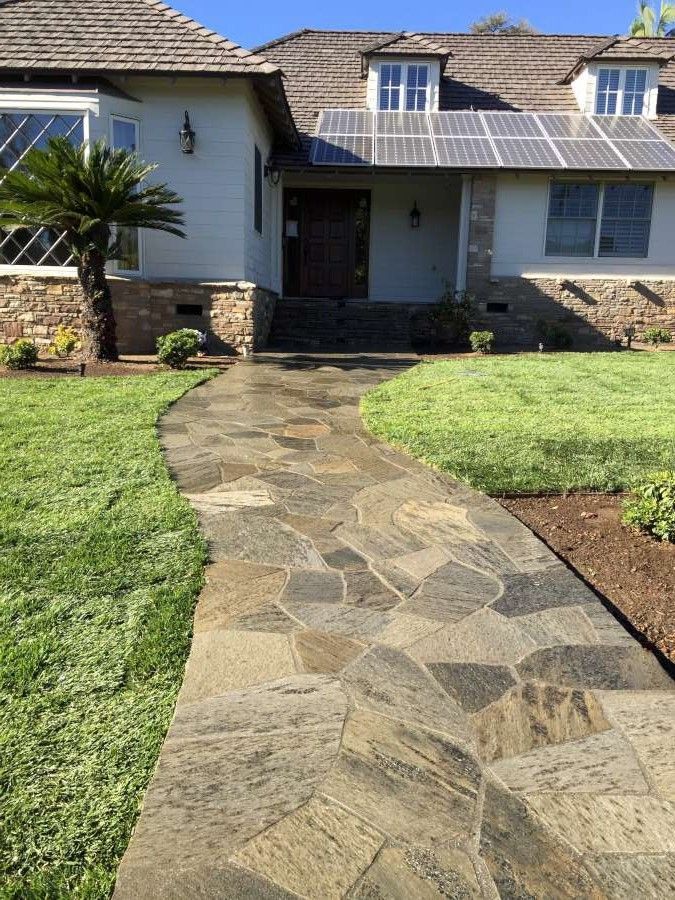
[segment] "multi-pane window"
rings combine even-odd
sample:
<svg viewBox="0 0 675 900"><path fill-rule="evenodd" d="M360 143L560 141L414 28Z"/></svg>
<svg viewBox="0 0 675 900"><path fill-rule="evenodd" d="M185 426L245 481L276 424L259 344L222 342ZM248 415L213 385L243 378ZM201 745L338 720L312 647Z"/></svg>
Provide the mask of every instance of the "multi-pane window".
<svg viewBox="0 0 675 900"><path fill-rule="evenodd" d="M407 66L406 91L406 105L405 107L407 111L425 111L427 107L428 65L413 64Z"/></svg>
<svg viewBox="0 0 675 900"><path fill-rule="evenodd" d="M605 185L604 190L602 219L600 230L598 255L604 257L646 257L648 252L653 192L653 185L649 183L616 183Z"/></svg>
<svg viewBox="0 0 675 900"><path fill-rule="evenodd" d="M400 101L402 68L401 64L386 64L382 63L380 67L379 98L379 109L384 111L400 109Z"/></svg>
<svg viewBox="0 0 675 900"><path fill-rule="evenodd" d="M138 273L141 267L140 252L140 237L138 228L128 227L121 227L116 230L119 244L119 255L115 262L115 269L119 272ZM113 116L111 120L111 146L116 149L124 149L137 154L139 142L138 124L136 120Z"/></svg>
<svg viewBox="0 0 675 900"><path fill-rule="evenodd" d="M622 109L624 115L641 115L643 111L646 86L647 74L647 70L630 69L625 71L625 78Z"/></svg>
<svg viewBox="0 0 675 900"><path fill-rule="evenodd" d="M554 181L550 188L545 254L549 256L574 257L610 257L645 258L648 254L653 192L652 183L622 182L599 183Z"/></svg>
<svg viewBox="0 0 675 900"><path fill-rule="evenodd" d="M44 149L50 137L65 136L74 144L81 144L84 139L84 120L82 115L0 112L0 167L11 170L21 167L22 160L31 149ZM0 231L0 265L33 266L67 266L73 264L73 259L65 243L65 235L46 228L35 229L17 228L10 231Z"/></svg>
<svg viewBox="0 0 675 900"><path fill-rule="evenodd" d="M598 70L595 111L599 115L642 115L645 103L645 97L647 89L647 69L602 68Z"/></svg>
<svg viewBox="0 0 675 900"><path fill-rule="evenodd" d="M381 63L379 67L379 93L378 108L383 111L425 111L428 107L429 85L429 64L411 63L407 64L399 63Z"/></svg>
<svg viewBox="0 0 675 900"><path fill-rule="evenodd" d="M550 190L548 223L546 241L546 255L563 256L593 256L594 252L599 190L597 184L587 183L553 182Z"/></svg>

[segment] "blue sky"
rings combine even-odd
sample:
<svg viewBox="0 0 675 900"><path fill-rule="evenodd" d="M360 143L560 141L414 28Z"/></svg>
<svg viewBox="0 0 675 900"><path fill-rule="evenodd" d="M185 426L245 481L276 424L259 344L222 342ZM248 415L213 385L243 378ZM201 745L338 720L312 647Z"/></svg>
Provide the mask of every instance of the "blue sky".
<svg viewBox="0 0 675 900"><path fill-rule="evenodd" d="M601 34L625 33L634 14L635 4L629 1L591 3L586 0L569 0L562 4L529 0L508 4L461 0L429 0L421 6L400 0L280 0L235 1L211 0L166 0L173 6L246 47L250 47L303 27L328 28L347 28L372 30L465 31L471 21L497 9L506 8L514 18L525 17L543 32Z"/></svg>

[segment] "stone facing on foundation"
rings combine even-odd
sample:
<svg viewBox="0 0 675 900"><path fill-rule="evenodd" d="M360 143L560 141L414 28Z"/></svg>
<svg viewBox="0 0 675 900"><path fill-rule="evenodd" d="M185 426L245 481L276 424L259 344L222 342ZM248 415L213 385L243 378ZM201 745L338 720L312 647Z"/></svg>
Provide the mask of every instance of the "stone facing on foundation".
<svg viewBox="0 0 675 900"><path fill-rule="evenodd" d="M496 180L494 176L476 176L473 182L470 221L467 273L467 289L477 300L476 327L494 330L498 343L506 345L536 346L541 338L540 323L558 323L571 333L576 346L600 346L609 344L622 337L626 325L634 325L638 338L646 328L653 326L665 327L675 332L675 278L579 277L548 276L539 278L509 277L492 278L491 271L495 212ZM507 304L507 309L501 312L488 309L493 304Z"/></svg>
<svg viewBox="0 0 675 900"><path fill-rule="evenodd" d="M124 353L154 353L156 337L182 327L198 328L209 333L209 350L219 353L261 349L267 341L276 302L276 295L249 282L153 282L110 277L116 319L119 350ZM59 323L78 328L80 309L80 289L76 278L67 276L1 275L0 280L0 340L8 341L20 337L30 337L40 344L48 344ZM182 314L177 311L181 307L202 307Z"/></svg>

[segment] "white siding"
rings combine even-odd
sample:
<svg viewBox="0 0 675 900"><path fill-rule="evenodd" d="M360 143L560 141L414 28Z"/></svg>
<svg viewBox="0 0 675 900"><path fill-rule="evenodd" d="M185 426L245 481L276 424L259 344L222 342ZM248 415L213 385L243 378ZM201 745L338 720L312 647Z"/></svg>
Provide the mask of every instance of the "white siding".
<svg viewBox="0 0 675 900"><path fill-rule="evenodd" d="M280 292L280 275L278 261L280 238L279 203L282 190L281 185L274 186L269 179L262 177L263 199L262 234L256 231L254 225L255 174L254 149L256 144L261 152L263 167L270 155L273 137L268 123L253 91L249 88L250 101L245 110L245 127L242 135L243 147L244 180L245 279L267 289Z"/></svg>
<svg viewBox="0 0 675 900"><path fill-rule="evenodd" d="M494 277L514 275L602 276L635 277L675 276L675 259L672 248L672 236L675 231L675 182L656 180L648 257L644 259L622 259L594 258L584 259L548 257L544 254L549 178L541 175L523 175L519 177L503 175L498 180L497 187L492 272Z"/></svg>

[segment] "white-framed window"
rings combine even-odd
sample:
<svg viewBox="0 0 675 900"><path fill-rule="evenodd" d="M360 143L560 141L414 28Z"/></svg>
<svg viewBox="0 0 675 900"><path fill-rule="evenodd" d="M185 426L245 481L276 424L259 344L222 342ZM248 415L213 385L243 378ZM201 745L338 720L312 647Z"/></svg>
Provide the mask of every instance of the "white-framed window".
<svg viewBox="0 0 675 900"><path fill-rule="evenodd" d="M45 149L50 137L63 136L77 146L85 140L85 115L73 112L0 111L0 166L9 170L20 169L23 158L32 149ZM0 230L0 265L66 267L74 265L74 260L65 242L65 234L60 234L52 229L42 228L37 229L18 228L6 231Z"/></svg>
<svg viewBox="0 0 675 900"><path fill-rule="evenodd" d="M595 111L596 115L642 115L645 109L645 103L647 92L648 74L646 69L613 67L609 68L598 68L597 77Z"/></svg>
<svg viewBox="0 0 675 900"><path fill-rule="evenodd" d="M649 182L577 182L562 180L550 181L545 248L545 255L560 257L599 257L644 258L648 255L653 195L653 184Z"/></svg>
<svg viewBox="0 0 675 900"><path fill-rule="evenodd" d="M378 109L384 111L425 111L429 108L430 78L429 63L406 63L398 62L386 63L379 63L378 104Z"/></svg>
<svg viewBox="0 0 675 900"><path fill-rule="evenodd" d="M117 230L117 237L120 243L120 255L114 262L114 271L121 274L140 274L142 266L140 230L136 228L122 227ZM125 149L134 153L139 152L139 124L138 120L112 114L110 122L110 144L115 149Z"/></svg>

